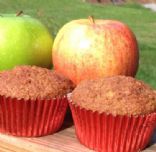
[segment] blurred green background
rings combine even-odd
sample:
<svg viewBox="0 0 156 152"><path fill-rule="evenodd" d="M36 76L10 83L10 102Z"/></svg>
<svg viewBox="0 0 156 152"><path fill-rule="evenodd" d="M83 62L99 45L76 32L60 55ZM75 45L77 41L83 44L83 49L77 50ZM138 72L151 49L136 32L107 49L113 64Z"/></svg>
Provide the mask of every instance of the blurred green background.
<svg viewBox="0 0 156 152"><path fill-rule="evenodd" d="M156 12L146 9L142 6L140 4L128 2L121 5L114 5L110 3L108 4L94 4L85 2L85 0L28 0L0 0L0 13L15 13L20 10L23 10L25 14L27 14L37 18L43 22L49 29L52 35L56 36L59 29L62 25L71 20L79 18L86 18L90 15L92 15L96 18L111 19L116 19L121 21L129 25L135 34L137 38L139 44L140 54L140 63L138 72L136 78L143 80L148 83L156 89Z"/></svg>

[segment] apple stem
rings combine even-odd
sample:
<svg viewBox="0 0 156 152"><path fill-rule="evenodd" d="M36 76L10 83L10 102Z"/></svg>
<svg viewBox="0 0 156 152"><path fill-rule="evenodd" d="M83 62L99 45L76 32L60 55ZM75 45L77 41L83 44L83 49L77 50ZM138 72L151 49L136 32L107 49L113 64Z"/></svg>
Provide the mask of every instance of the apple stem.
<svg viewBox="0 0 156 152"><path fill-rule="evenodd" d="M95 21L93 16L89 16L88 18L91 24L95 24Z"/></svg>
<svg viewBox="0 0 156 152"><path fill-rule="evenodd" d="M20 12L19 10L16 14L16 16L19 16L24 13L23 12L22 9Z"/></svg>

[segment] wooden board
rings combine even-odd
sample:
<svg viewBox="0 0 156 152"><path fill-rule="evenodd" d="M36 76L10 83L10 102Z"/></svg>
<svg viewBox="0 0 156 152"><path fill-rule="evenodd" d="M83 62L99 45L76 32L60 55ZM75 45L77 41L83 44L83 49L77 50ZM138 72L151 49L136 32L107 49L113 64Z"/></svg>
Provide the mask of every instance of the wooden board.
<svg viewBox="0 0 156 152"><path fill-rule="evenodd" d="M65 121L65 122L61 130L61 131L58 132L52 135L42 137L34 138L26 138L16 137L0 134L0 152L93 152L93 151L80 144L76 137L73 124L72 121L68 121L72 119L68 117ZM156 152L156 144L153 144L153 145L145 149L143 152ZM156 139L155 139L152 141L156 143Z"/></svg>

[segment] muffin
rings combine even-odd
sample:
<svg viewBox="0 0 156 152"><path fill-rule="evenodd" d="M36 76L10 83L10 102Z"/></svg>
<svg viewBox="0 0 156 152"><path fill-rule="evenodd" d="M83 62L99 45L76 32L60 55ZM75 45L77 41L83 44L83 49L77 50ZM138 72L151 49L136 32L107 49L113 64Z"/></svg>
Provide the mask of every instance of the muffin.
<svg viewBox="0 0 156 152"><path fill-rule="evenodd" d="M81 143L92 149L102 152L137 152L145 148L153 132L154 128L156 124L156 95L153 89L143 82L135 79L131 77L121 76L113 76L113 77L94 79L96 80L87 80L80 83L75 89L70 96L69 99L70 106L75 125L76 132L77 136Z"/></svg>
<svg viewBox="0 0 156 152"><path fill-rule="evenodd" d="M66 111L68 104L66 95L73 90L73 86L72 82L55 71L49 70L45 68L41 68L36 66L18 66L14 68L15 69L0 72L0 115L0 132L3 133L19 136L40 136L50 134L56 132L61 126L63 122Z"/></svg>

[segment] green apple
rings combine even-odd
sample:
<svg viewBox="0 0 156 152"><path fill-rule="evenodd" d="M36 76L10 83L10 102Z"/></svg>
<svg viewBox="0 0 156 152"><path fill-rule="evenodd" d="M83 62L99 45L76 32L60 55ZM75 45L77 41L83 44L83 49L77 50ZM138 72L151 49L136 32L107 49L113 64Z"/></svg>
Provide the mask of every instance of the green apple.
<svg viewBox="0 0 156 152"><path fill-rule="evenodd" d="M53 42L52 36L50 34L45 26L39 21L38 20L26 15L21 14L23 15L18 16L15 14L1 14L0 17L0 70L3 70L10 69L17 65L35 65L43 67L50 68L52 65L51 53Z"/></svg>

